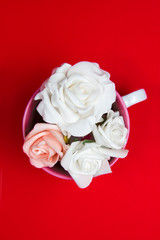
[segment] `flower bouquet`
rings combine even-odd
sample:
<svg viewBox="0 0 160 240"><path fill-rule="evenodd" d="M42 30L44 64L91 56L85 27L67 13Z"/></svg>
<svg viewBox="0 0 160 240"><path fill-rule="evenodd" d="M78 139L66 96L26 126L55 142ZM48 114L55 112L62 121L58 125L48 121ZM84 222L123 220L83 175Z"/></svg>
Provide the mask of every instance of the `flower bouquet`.
<svg viewBox="0 0 160 240"><path fill-rule="evenodd" d="M51 76L42 85L40 89L35 95L34 100L36 103L36 110L39 116L35 121L30 131L25 134L23 149L28 156L32 165L38 168L42 168L46 167L53 168L58 164L68 173L80 188L86 188L91 182L93 177L104 174L111 173L111 166L110 161L114 158L123 158L127 156L128 150L124 149L128 136L128 130L123 117L115 106L116 96L115 84L110 79L110 74L100 68L97 63L85 62L80 62L72 66L66 63L59 67L54 69Z"/></svg>

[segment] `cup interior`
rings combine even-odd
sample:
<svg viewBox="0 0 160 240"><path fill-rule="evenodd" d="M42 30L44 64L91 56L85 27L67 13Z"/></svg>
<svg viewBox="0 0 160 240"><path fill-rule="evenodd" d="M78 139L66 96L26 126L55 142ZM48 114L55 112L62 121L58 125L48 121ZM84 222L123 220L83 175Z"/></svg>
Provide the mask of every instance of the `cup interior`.
<svg viewBox="0 0 160 240"><path fill-rule="evenodd" d="M23 118L22 127L23 136L25 139L25 137L33 128L36 123L45 123L44 121L36 109L40 101L35 101L34 98L37 93L40 90L37 90L33 96L31 98L26 107ZM121 116L123 116L125 125L128 130L127 139L126 143L127 143L129 135L130 129L130 121L128 111L122 98L119 94L120 93L116 92L116 101L112 106L112 110L117 111L119 111ZM44 167L43 170L56 177L64 179L72 179L68 172L64 170L61 166L59 162L53 167L52 168L46 167ZM110 166L113 166L118 159L119 158L114 158L112 157L109 161ZM126 146L122 147L125 148L125 147Z"/></svg>

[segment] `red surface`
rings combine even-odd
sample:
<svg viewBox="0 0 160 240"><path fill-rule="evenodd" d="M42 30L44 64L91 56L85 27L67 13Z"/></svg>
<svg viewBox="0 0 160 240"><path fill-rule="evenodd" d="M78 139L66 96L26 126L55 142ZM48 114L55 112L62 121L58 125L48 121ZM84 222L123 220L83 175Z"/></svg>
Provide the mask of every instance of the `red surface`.
<svg viewBox="0 0 160 240"><path fill-rule="evenodd" d="M118 1L48 1L40 0L36 2L32 0L24 1L6 1L1 1L0 24L1 22L0 53L1 109L1 167L0 171L1 177L1 210L0 239L98 239L121 240L160 239L159 221L160 211L160 179L159 138L160 134L159 129L160 115L159 111L160 95L160 22L159 14L160 8L159 1L132 1L126 0ZM111 73L111 78L116 84L118 92L122 95L144 87L148 95L148 100L134 106L129 109L131 121L131 133L127 147L130 151L128 157L118 161L112 169L113 174L97 177L87 189L82 190L77 187L74 182L56 178L39 169L32 167L22 151L23 140L21 130L21 123L24 109L30 97L46 78L50 75L52 68L66 62L73 64L81 60L94 61L99 63L102 69L105 69Z"/></svg>

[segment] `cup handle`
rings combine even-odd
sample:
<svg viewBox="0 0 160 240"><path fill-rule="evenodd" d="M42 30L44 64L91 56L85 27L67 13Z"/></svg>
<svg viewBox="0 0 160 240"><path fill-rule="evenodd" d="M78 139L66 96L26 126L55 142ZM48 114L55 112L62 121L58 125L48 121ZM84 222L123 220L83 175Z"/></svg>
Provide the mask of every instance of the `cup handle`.
<svg viewBox="0 0 160 240"><path fill-rule="evenodd" d="M144 89L140 89L140 90L135 91L122 97L123 100L127 108L135 104L145 100L147 99L147 97L146 93Z"/></svg>

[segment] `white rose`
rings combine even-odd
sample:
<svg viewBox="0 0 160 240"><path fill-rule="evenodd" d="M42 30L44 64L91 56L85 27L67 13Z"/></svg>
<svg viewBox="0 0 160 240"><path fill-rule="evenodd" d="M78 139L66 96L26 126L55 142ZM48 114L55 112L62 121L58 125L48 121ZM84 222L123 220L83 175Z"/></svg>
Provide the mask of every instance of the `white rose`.
<svg viewBox="0 0 160 240"><path fill-rule="evenodd" d="M83 144L83 142L78 141L72 143L66 153L62 159L60 163L65 170L68 171L76 183L80 188L86 188L91 182L93 177L104 174L111 173L111 170L108 161L110 158L110 156L117 157L122 157L122 158L126 156L128 152L127 150L116 150L103 148L98 145L95 143L87 143Z"/></svg>
<svg viewBox="0 0 160 240"><path fill-rule="evenodd" d="M111 108L112 103L115 102L116 97L115 86L113 82L109 80L110 74L100 69L98 64L94 63L86 62L80 62L72 66L66 63L61 66L53 71L53 75L49 79L44 85L42 90L36 95L35 100L41 100L37 108L37 110L46 122L51 123L57 124L61 129L64 134L76 136L84 136L91 132L93 128L94 124L100 121L103 114L108 112Z"/></svg>
<svg viewBox="0 0 160 240"><path fill-rule="evenodd" d="M110 110L107 116L107 120L101 125L95 126L93 130L93 133L96 143L109 148L117 149L121 149L126 143L127 137L127 133L128 131L124 124L124 121L122 116L119 116L119 112L114 112L111 110Z"/></svg>

